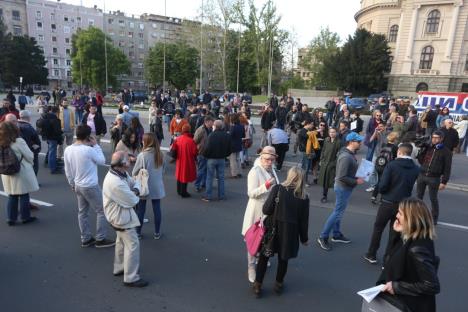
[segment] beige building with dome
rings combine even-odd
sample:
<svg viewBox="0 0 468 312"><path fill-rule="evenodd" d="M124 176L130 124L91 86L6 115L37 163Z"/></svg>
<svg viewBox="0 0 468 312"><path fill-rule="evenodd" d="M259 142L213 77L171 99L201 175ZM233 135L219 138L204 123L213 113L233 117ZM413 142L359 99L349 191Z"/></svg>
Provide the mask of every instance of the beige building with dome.
<svg viewBox="0 0 468 312"><path fill-rule="evenodd" d="M468 1L460 0L361 0L361 9L354 15L359 28L364 28L372 32L384 34L388 39L392 55L392 65L389 77L388 89L395 95L413 95L418 91L433 91L468 92Z"/></svg>

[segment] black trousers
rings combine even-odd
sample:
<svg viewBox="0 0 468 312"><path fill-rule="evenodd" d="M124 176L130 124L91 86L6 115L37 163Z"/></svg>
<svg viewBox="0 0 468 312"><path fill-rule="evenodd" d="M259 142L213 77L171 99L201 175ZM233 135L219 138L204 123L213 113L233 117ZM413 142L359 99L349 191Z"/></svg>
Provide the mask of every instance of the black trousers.
<svg viewBox="0 0 468 312"><path fill-rule="evenodd" d="M377 197L377 196L379 193L379 185L383 171L382 173L377 172L379 173L377 173L378 177L378 181L374 188L374 189L372 193L372 197Z"/></svg>
<svg viewBox="0 0 468 312"><path fill-rule="evenodd" d="M373 232L371 238L371 240L367 254L376 257L377 251L379 248L382 235L383 232L388 223L390 222L389 229L389 242L393 242L394 237L399 234L393 230L393 224L396 218L396 214L398 213L398 203L389 203L383 201L379 207L374 225ZM391 244L387 244L387 249L385 253L384 260L388 252Z"/></svg>
<svg viewBox="0 0 468 312"><path fill-rule="evenodd" d="M327 197L329 188L327 187L323 187L323 197Z"/></svg>
<svg viewBox="0 0 468 312"><path fill-rule="evenodd" d="M435 224L437 224L439 213L438 193L440 182L440 177L428 177L423 174L419 174L417 181L417 197L422 200L424 197L426 186L428 187L429 191L429 196L431 203L433 219Z"/></svg>
<svg viewBox="0 0 468 312"><path fill-rule="evenodd" d="M177 194L182 196L187 194L187 183L183 183L179 181L177 181Z"/></svg>
<svg viewBox="0 0 468 312"><path fill-rule="evenodd" d="M289 149L289 144L287 143L284 143L280 144L273 144L272 146L274 147L276 152L278 156L277 161L277 166L276 166L278 170L281 170L285 156L286 153Z"/></svg>
<svg viewBox="0 0 468 312"><path fill-rule="evenodd" d="M267 266L269 258L264 256L265 255L260 255L258 259L258 263L256 269L256 282L261 283L263 283L263 281L267 268ZM278 264L276 277L276 281L279 283L283 283L284 278L287 272L288 262L288 260L283 260L278 256Z"/></svg>

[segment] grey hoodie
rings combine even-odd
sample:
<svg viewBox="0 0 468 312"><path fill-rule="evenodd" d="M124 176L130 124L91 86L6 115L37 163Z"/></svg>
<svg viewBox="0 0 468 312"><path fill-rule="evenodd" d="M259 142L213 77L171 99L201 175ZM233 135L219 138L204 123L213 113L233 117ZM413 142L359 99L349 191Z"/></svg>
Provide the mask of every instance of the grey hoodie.
<svg viewBox="0 0 468 312"><path fill-rule="evenodd" d="M354 154L350 150L344 147L339 151L337 158L336 173L335 180L335 184L341 187L350 189L354 188L357 184L356 180L358 179L355 176L358 168L358 164Z"/></svg>

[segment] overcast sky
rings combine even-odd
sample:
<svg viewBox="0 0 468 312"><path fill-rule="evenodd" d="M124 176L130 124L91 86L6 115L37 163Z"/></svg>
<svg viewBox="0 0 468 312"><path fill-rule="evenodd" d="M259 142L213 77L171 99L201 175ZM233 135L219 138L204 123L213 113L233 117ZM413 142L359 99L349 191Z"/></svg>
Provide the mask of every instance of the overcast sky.
<svg viewBox="0 0 468 312"><path fill-rule="evenodd" d="M319 32L320 27L328 25L332 31L337 32L343 41L349 35L353 33L356 27L354 15L360 8L360 0L274 0L275 4L282 17L281 27L286 30L294 30L297 35L297 40L300 47L306 46L310 41ZM139 15L143 13L151 13L164 15L164 0L106 0L106 11L113 10L111 11L120 10L130 14ZM167 15L170 16L184 18L195 18L201 6L201 0L167 0ZM90 7L94 5L103 8L104 0L62 0L62 2L78 5L81 3L85 6ZM255 0L259 8L266 0Z"/></svg>

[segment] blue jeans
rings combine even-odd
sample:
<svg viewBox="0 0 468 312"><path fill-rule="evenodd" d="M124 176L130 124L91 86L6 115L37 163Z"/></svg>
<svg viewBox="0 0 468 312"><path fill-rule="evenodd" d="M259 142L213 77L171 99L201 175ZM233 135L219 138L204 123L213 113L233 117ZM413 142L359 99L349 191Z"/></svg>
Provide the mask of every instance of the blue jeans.
<svg viewBox="0 0 468 312"><path fill-rule="evenodd" d="M307 183L308 174L311 168L311 160L305 152L303 152L302 160L301 165L301 167L304 171L304 176Z"/></svg>
<svg viewBox="0 0 468 312"><path fill-rule="evenodd" d="M224 181L225 159L207 159L207 171L206 188L206 192L205 197L212 200L212 194L213 182L214 176L216 171L218 182L218 199L224 199L225 195L224 186Z"/></svg>
<svg viewBox="0 0 468 312"><path fill-rule="evenodd" d="M153 210L154 218L154 233L160 233L160 228L162 219L161 208L161 200L159 199L152 199L151 201ZM136 211L137 214L141 225L137 228L137 232L140 236L141 232L146 209L146 204L147 200L145 199L140 199L140 200L137 206Z"/></svg>
<svg viewBox="0 0 468 312"><path fill-rule="evenodd" d="M53 172L57 170L57 148L58 142L55 140L47 140L48 146L48 165L52 173Z"/></svg>
<svg viewBox="0 0 468 312"><path fill-rule="evenodd" d="M333 228L333 237L338 237L342 235L340 228L341 220L348 203L350 197L353 189L346 188L339 186L335 184L334 189L336 196L336 202L334 210L328 218L326 222L320 235L320 237L324 239L328 239L330 233Z"/></svg>
<svg viewBox="0 0 468 312"><path fill-rule="evenodd" d="M75 110L75 124L81 124L83 118L84 112L83 114L83 110Z"/></svg>
<svg viewBox="0 0 468 312"><path fill-rule="evenodd" d="M207 159L203 156L198 154L197 159L197 178L195 182L195 186L198 190L199 189L206 186L207 174Z"/></svg>
<svg viewBox="0 0 468 312"><path fill-rule="evenodd" d="M23 194L21 195L9 195L8 197L7 208L7 217L8 221L17 221L18 213L18 203L19 201L21 220L23 221L27 220L31 217L30 214L30 201L29 194Z"/></svg>
<svg viewBox="0 0 468 312"><path fill-rule="evenodd" d="M326 116L327 120L327 122L328 126L332 126L333 122L333 112L327 112Z"/></svg>
<svg viewBox="0 0 468 312"><path fill-rule="evenodd" d="M368 147L366 156L366 160L371 161L372 161L374 155L375 147L376 147L374 143L372 142L371 142L369 147Z"/></svg>

